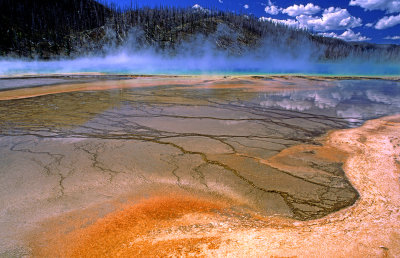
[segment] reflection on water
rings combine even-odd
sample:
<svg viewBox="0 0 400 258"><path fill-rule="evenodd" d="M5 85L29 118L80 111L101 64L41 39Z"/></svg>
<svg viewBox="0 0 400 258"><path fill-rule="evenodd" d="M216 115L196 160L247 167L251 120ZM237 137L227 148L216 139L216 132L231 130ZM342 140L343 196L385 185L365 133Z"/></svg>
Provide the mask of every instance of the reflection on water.
<svg viewBox="0 0 400 258"><path fill-rule="evenodd" d="M317 90L312 90L281 92L272 94L268 93L261 94L257 99L261 106L268 108L278 108L286 110L297 111L330 116L345 119L352 126L358 126L366 120L400 112L400 82L388 81L366 80L364 81L337 81L333 87L327 87Z"/></svg>
<svg viewBox="0 0 400 258"><path fill-rule="evenodd" d="M117 117L125 113L141 113L152 105L159 105L165 111L175 105L174 112L190 113L178 107L191 106L204 109L204 116L212 115L217 110L222 107L227 107L254 110L280 110L292 115L311 114L334 119L349 126L358 126L366 120L396 113L400 111L400 83L395 81L375 80L360 80L322 81L315 83L313 89L296 89L296 87L286 90L282 86L282 90L270 92L268 88L263 88L258 91L249 90L245 87L257 88L258 84L253 81L239 80L234 82L221 82L210 88L209 85L192 87L177 85L132 89L114 89L106 91L92 91L57 94L25 99L0 102L0 124L2 129L9 128L18 128L22 126L33 127L56 127L60 128L81 125L95 117L99 118L109 110ZM156 109L152 111L152 115L168 115ZM224 123L233 124L238 123L236 119L228 120ZM296 83L288 81L284 85L296 85ZM239 121L245 121L246 115L239 117Z"/></svg>
<svg viewBox="0 0 400 258"><path fill-rule="evenodd" d="M348 181L342 169L343 156L332 150L322 149L316 138L329 130L359 125L365 120L384 115L400 112L400 82L369 80L328 81L254 78L237 80L228 78L226 82L182 83L141 87L61 93L23 99L0 101L0 201L1 205L0 220L7 222L0 232L0 238L5 239L12 228L24 221L39 220L48 214L57 214L86 207L125 194L149 194L155 190L166 193L175 187L195 195L200 192L214 196L222 196L266 215L279 215L301 220L319 218L354 203L359 195ZM304 147L293 149L282 156L282 151L300 145Z"/></svg>

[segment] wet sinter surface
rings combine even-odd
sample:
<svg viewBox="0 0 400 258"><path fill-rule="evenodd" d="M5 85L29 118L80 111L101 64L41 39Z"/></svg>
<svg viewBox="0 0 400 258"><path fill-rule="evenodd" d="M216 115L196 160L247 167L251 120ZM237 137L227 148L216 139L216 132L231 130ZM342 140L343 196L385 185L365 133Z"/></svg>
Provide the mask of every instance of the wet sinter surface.
<svg viewBox="0 0 400 258"><path fill-rule="evenodd" d="M2 243L2 250L8 249L16 232L42 219L85 207L124 194L151 195L154 191L167 193L171 186L193 194L200 193L226 198L263 215L276 215L301 220L316 219L353 204L359 195L346 178L342 166L345 154L333 149L318 150L320 142L317 138L332 129L358 126L367 120L400 111L400 82L379 80L320 80L277 78L214 78L212 79L164 79L161 84L130 80L131 87L126 86L114 89L65 92L28 98L0 101L0 225L3 237L11 239ZM300 144L304 147L289 151L284 150Z"/></svg>

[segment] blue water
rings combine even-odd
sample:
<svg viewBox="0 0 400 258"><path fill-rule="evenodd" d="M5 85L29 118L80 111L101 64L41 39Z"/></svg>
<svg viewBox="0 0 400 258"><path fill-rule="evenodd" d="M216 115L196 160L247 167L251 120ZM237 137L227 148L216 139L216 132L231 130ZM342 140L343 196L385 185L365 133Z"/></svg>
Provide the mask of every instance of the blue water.
<svg viewBox="0 0 400 258"><path fill-rule="evenodd" d="M180 75L195 74L305 74L328 75L363 75L386 76L400 76L400 63L383 63L359 61L323 62L317 62L304 59L266 58L247 58L243 57L231 58L220 56L196 57L184 56L169 58L156 55L134 55L118 54L101 57L85 57L74 59L63 59L48 61L38 60L0 59L0 75L31 74L68 73L84 73L93 72L115 74L175 74Z"/></svg>

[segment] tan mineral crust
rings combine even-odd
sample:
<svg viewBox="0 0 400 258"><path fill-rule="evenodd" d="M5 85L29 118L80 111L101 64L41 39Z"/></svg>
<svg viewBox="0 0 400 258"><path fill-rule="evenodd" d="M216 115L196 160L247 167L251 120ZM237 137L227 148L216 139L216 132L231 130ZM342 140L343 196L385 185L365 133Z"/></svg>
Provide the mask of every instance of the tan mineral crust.
<svg viewBox="0 0 400 258"><path fill-rule="evenodd" d="M81 256L85 257L108 256L158 256L265 257L400 257L400 190L399 186L400 128L400 116L394 116L370 121L360 128L336 131L329 134L322 149L335 150L348 153L344 166L347 177L360 193L360 198L353 206L339 211L320 219L308 221L297 221L276 217L263 217L248 213L232 212L228 215L227 204L205 199L181 196L163 197L155 197L110 214L87 227L65 235L54 241L57 246L47 246L38 251L39 255ZM330 155L336 155L334 150Z"/></svg>
<svg viewBox="0 0 400 258"><path fill-rule="evenodd" d="M316 140L319 144L296 143L291 140L277 137L298 129L296 124L283 119L287 113L271 114L277 117L261 117L261 113L245 113L241 106L236 109L215 103L215 99L197 99L195 108L183 88L189 83L187 79L170 78L141 78L102 83L98 89L93 82L52 87L16 90L0 92L0 100L20 98L9 117L3 116L3 128L27 117L42 124L51 131L41 140L34 135L44 133L40 126L28 125L31 134L18 136L18 142L11 135L1 138L0 159L3 174L1 178L0 249L5 257L25 256L30 257L282 257L400 257L400 114L368 121L359 128L335 130ZM275 92L287 82L288 78L275 78L273 82L259 82L257 78L207 79L189 78L192 87L220 89L230 88L248 92L259 91ZM71 120L71 124L82 125L89 138L57 138L58 126L67 115L83 108L77 104L72 106L83 86L88 91L84 96L86 101L105 99L94 108L93 104ZM140 92L133 96L121 93L112 105L109 98L101 93L102 87L135 87L134 80L141 80L147 89L155 84L176 85L176 89L152 89L152 96ZM148 104L150 108L141 107L133 117L122 108L116 111L107 111L102 119L90 116L131 100ZM45 108L46 118L26 108L36 104L34 96L42 96L59 108L57 113ZM319 88L321 84L313 84L318 78L292 78L300 88ZM110 131L100 131L100 135L111 135L111 138L95 138L96 132L91 130L105 124ZM304 120L306 133L317 126L315 120ZM115 124L117 115L123 116L124 124ZM134 133L127 132L130 127L136 127ZM225 100L232 96L217 96ZM126 132L121 137L120 126ZM22 106L27 112L18 112ZM255 80L260 87L251 85ZM295 87L288 83L290 90ZM178 104L186 108L177 108Z"/></svg>

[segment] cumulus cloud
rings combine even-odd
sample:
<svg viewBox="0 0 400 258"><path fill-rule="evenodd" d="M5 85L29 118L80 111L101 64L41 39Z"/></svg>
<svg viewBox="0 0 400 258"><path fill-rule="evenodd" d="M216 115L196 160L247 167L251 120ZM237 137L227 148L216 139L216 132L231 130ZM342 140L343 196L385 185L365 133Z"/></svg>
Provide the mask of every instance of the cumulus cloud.
<svg viewBox="0 0 400 258"><path fill-rule="evenodd" d="M396 40L400 40L400 36L388 36L383 39Z"/></svg>
<svg viewBox="0 0 400 258"><path fill-rule="evenodd" d="M360 34L362 33L355 33L351 30L349 29L339 35L333 32L327 33L319 33L319 35L321 35L325 37L329 37L338 38L347 41L364 41L371 40L371 38L366 37L362 35Z"/></svg>
<svg viewBox="0 0 400 258"><path fill-rule="evenodd" d="M283 9L276 6L269 0L268 3L268 5L264 8L266 9L264 9L266 13L273 15L275 15L279 14L282 10Z"/></svg>
<svg viewBox="0 0 400 258"><path fill-rule="evenodd" d="M218 2L222 4L223 2L223 0L218 0Z"/></svg>
<svg viewBox="0 0 400 258"><path fill-rule="evenodd" d="M281 9L273 5L271 6L266 6L264 10L265 10L265 12L272 15L276 15L279 14Z"/></svg>
<svg viewBox="0 0 400 258"><path fill-rule="evenodd" d="M247 5L246 3L243 7L246 9L250 8L249 7L248 3Z"/></svg>
<svg viewBox="0 0 400 258"><path fill-rule="evenodd" d="M321 32L333 30L345 30L357 27L362 26L362 20L350 15L348 11L345 9L331 7L323 11L322 17L306 15L302 15L296 16L296 19L287 19L285 20L275 19L268 17L261 17L260 20L265 21L271 21L277 23L286 24L284 25L295 27L315 30L316 31L321 31Z"/></svg>
<svg viewBox="0 0 400 258"><path fill-rule="evenodd" d="M378 29L384 29L392 27L397 25L400 24L400 14L398 15L390 16L386 16L382 18L376 23L375 28Z"/></svg>
<svg viewBox="0 0 400 258"><path fill-rule="evenodd" d="M297 21L293 19L282 20L280 19L276 19L268 17L262 17L258 19L261 21L269 21L275 23L283 24L287 26L294 27L301 27L298 21Z"/></svg>
<svg viewBox="0 0 400 258"><path fill-rule="evenodd" d="M400 12L400 0L351 0L349 4L349 5L354 6L359 6L365 9L366 10L383 10L387 12L387 13L391 13Z"/></svg>
<svg viewBox="0 0 400 258"><path fill-rule="evenodd" d="M301 15L296 17L297 21L299 22L301 27L304 27L318 31L340 30L353 28L358 27L362 25L362 20L351 15L346 9L330 7L330 8L324 10L322 17L315 17L307 15Z"/></svg>
<svg viewBox="0 0 400 258"><path fill-rule="evenodd" d="M312 15L318 13L321 9L320 7L311 3L309 3L305 5L300 4L300 5L295 4L292 6L290 6L285 9L283 9L282 13L286 13L288 15L293 17L301 15Z"/></svg>

